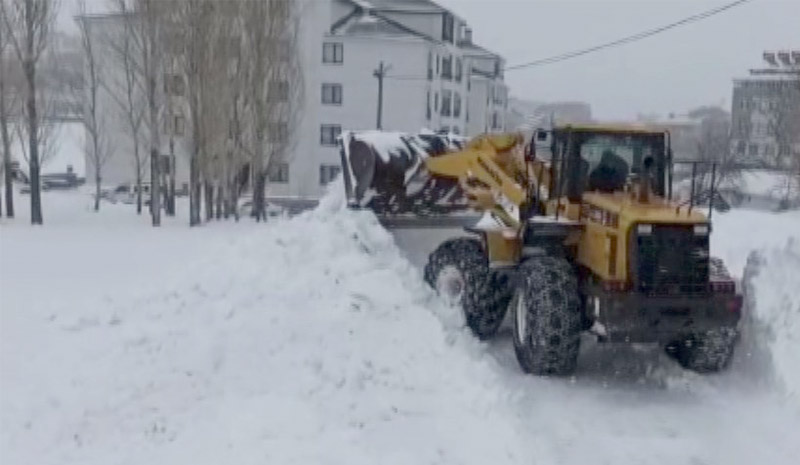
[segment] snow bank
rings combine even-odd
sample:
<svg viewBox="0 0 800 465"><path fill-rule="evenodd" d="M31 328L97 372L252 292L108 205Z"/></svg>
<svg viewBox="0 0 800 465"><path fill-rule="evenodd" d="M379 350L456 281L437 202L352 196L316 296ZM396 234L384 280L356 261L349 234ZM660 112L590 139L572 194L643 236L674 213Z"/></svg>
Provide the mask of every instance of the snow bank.
<svg viewBox="0 0 800 465"><path fill-rule="evenodd" d="M410 265L400 259L391 239L368 215L340 211L341 198L328 198L318 210L295 219L245 233L246 237L212 252L207 259L186 266L192 273L164 281L160 292L149 292L132 301L108 296L81 304L68 301L43 309L29 308L41 325L28 331L41 345L19 358L10 345L3 346L2 447L3 463L69 464L146 463L347 463L351 464L484 463L513 454L524 442L507 419L512 416L500 394L497 371L462 331L460 321L435 316L440 308Z"/></svg>
<svg viewBox="0 0 800 465"><path fill-rule="evenodd" d="M49 193L45 228L0 224L0 292L0 456L3 464L81 465L132 464L482 464L488 463L531 464L611 463L616 464L794 464L800 451L795 432L800 430L800 415L786 408L786 400L769 389L749 389L740 370L707 378L684 372L658 351L652 358L635 348L585 347L574 379L545 379L521 374L507 334L481 345L464 329L461 315L442 305L422 282L418 270L402 259L390 236L368 213L343 210L342 187L338 182L315 211L264 225L246 221L188 229L184 218L155 231L128 209L107 208L100 216L86 211L86 199ZM756 238L725 236L721 256L744 254L752 244L770 242ZM744 232L749 223L780 222L771 218L733 215L724 219ZM667 374L650 374L651 360Z"/></svg>
<svg viewBox="0 0 800 465"><path fill-rule="evenodd" d="M734 209L725 213L714 213L712 217L713 229L711 240L711 249L712 255L722 258L725 262L732 274L738 277L742 276L750 252L757 250L782 247L789 239L794 238L800 242L800 211L792 211L781 213L770 213L746 210Z"/></svg>
<svg viewBox="0 0 800 465"><path fill-rule="evenodd" d="M788 397L800 405L800 240L790 239L784 247L757 251L751 254L745 271L744 284L748 306L747 330L745 342L749 351L763 366L769 364L774 379L783 389Z"/></svg>

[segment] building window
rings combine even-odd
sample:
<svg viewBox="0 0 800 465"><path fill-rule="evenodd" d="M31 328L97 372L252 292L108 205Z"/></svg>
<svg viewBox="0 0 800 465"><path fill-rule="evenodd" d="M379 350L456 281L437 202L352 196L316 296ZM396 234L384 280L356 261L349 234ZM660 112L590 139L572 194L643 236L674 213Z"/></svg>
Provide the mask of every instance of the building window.
<svg viewBox="0 0 800 465"><path fill-rule="evenodd" d="M448 134L450 131L450 127L448 126L442 126L439 132L444 134Z"/></svg>
<svg viewBox="0 0 800 465"><path fill-rule="evenodd" d="M286 122L281 122L277 123L269 123L267 128L268 136L268 141L274 143L286 143L288 139L288 126Z"/></svg>
<svg viewBox="0 0 800 465"><path fill-rule="evenodd" d="M492 129L501 129L500 118L498 113L494 112L492 115Z"/></svg>
<svg viewBox="0 0 800 465"><path fill-rule="evenodd" d="M323 83L322 86L322 103L329 105L342 105L342 84Z"/></svg>
<svg viewBox="0 0 800 465"><path fill-rule="evenodd" d="M769 157L774 157L776 153L776 149L775 145L771 144L766 144L765 143L763 153L764 151L764 156Z"/></svg>
<svg viewBox="0 0 800 465"><path fill-rule="evenodd" d="M337 143L337 139L341 133L341 125L323 124L321 127L320 141L321 145L326 146L335 146Z"/></svg>
<svg viewBox="0 0 800 465"><path fill-rule="evenodd" d="M164 125L164 130L165 134L176 136L183 136L185 133L185 117L182 115L171 115L166 118Z"/></svg>
<svg viewBox="0 0 800 465"><path fill-rule="evenodd" d="M442 99L441 112L440 112L442 116L452 116L452 91L448 90L442 90Z"/></svg>
<svg viewBox="0 0 800 465"><path fill-rule="evenodd" d="M160 155L160 171L162 175L170 175L172 172L172 165L171 160L169 155Z"/></svg>
<svg viewBox="0 0 800 465"><path fill-rule="evenodd" d="M744 155L746 146L746 143L743 141L738 141L736 150L737 154L742 155Z"/></svg>
<svg viewBox="0 0 800 465"><path fill-rule="evenodd" d="M454 39L454 17L448 13L443 13L442 30L442 41L453 43Z"/></svg>
<svg viewBox="0 0 800 465"><path fill-rule="evenodd" d="M333 63L338 64L343 63L343 44L336 42L325 42L323 45L323 63Z"/></svg>
<svg viewBox="0 0 800 465"><path fill-rule="evenodd" d="M748 155L752 157L757 157L758 155L758 145L754 143L750 143L748 147Z"/></svg>
<svg viewBox="0 0 800 465"><path fill-rule="evenodd" d="M438 55L436 55L436 74L437 76L440 75L440 56Z"/></svg>
<svg viewBox="0 0 800 465"><path fill-rule="evenodd" d="M185 92L185 82L183 76L179 74L165 74L164 79L164 91L166 95L175 96L179 97L184 96Z"/></svg>
<svg viewBox="0 0 800 465"><path fill-rule="evenodd" d="M430 90L427 91L426 110L426 119L429 120L431 119L431 94Z"/></svg>
<svg viewBox="0 0 800 465"><path fill-rule="evenodd" d="M439 108L439 94L440 93L436 92L434 98L434 111L437 112L438 112Z"/></svg>
<svg viewBox="0 0 800 465"><path fill-rule="evenodd" d="M463 71L463 66L462 59L460 58L456 58L455 67L455 79L458 83L462 81Z"/></svg>
<svg viewBox="0 0 800 465"><path fill-rule="evenodd" d="M275 163L271 163L268 170L268 178L269 182L274 183L289 183L289 167L288 163L282 162L277 162Z"/></svg>
<svg viewBox="0 0 800 465"><path fill-rule="evenodd" d="M454 94L453 109L453 116L457 118L460 117L461 113L461 97L459 93L455 92Z"/></svg>
<svg viewBox="0 0 800 465"><path fill-rule="evenodd" d="M325 164L319 166L319 181L320 185L325 185L334 180L341 170L341 167L337 165L323 165Z"/></svg>
<svg viewBox="0 0 800 465"><path fill-rule="evenodd" d="M284 80L272 80L269 84L267 98L269 102L287 102L289 95L289 83Z"/></svg>
<svg viewBox="0 0 800 465"><path fill-rule="evenodd" d="M495 104L501 105L504 103L505 99L505 88L501 87L495 87L493 90L493 99Z"/></svg>
<svg viewBox="0 0 800 465"><path fill-rule="evenodd" d="M429 52L428 56L428 60L427 73L428 80L432 80L433 76L433 56L432 52Z"/></svg>
<svg viewBox="0 0 800 465"><path fill-rule="evenodd" d="M453 60L452 56L448 56L442 59L442 64L441 77L447 80L451 80L453 76L452 71L453 64Z"/></svg>
<svg viewBox="0 0 800 465"><path fill-rule="evenodd" d="M452 132L457 135L460 135L460 130L458 126L454 126L452 129Z"/></svg>

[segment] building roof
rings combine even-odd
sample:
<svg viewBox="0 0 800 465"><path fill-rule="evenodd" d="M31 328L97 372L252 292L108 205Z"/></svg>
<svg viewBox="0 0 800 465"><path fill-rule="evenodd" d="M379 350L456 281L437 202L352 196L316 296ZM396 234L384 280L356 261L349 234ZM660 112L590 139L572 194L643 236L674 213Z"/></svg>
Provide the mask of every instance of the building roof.
<svg viewBox="0 0 800 465"><path fill-rule="evenodd" d="M484 56L499 57L500 55L485 48L471 42L465 42L463 41L458 44L461 49L468 55L477 55Z"/></svg>
<svg viewBox="0 0 800 465"><path fill-rule="evenodd" d="M362 15L354 18L342 25L338 31L344 34L363 35L368 35L372 34L381 35L394 35L399 36L412 35L416 36L418 35L394 22L388 21L384 18L378 16L368 15Z"/></svg>
<svg viewBox="0 0 800 465"><path fill-rule="evenodd" d="M380 11L393 12L426 13L440 13L450 11L429 0L348 0L353 4L364 9L371 9Z"/></svg>
<svg viewBox="0 0 800 465"><path fill-rule="evenodd" d="M399 36L411 36L437 43L441 41L405 25L386 16L382 11L389 12L375 7L372 3L380 3L373 0L349 0L355 7L351 13L339 20L331 26L331 34L344 34L365 35L369 34ZM383 3L390 3L385 0Z"/></svg>

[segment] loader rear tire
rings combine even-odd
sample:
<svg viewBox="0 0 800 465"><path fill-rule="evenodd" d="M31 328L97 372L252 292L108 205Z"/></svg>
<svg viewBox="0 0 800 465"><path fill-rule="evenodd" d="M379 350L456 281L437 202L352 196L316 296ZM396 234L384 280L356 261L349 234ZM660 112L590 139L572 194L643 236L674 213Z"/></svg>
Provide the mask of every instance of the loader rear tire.
<svg viewBox="0 0 800 465"><path fill-rule="evenodd" d="M504 318L511 296L506 277L496 273L489 268L488 259L480 242L471 238L455 238L442 243L429 257L424 273L425 281L443 297L462 309L467 325L478 338L485 340L495 335Z"/></svg>
<svg viewBox="0 0 800 465"><path fill-rule="evenodd" d="M519 273L520 279L512 304L514 315L514 345L517 359L523 371L529 374L562 376L572 374L576 369L579 350L582 321L577 279L570 263L566 259L550 256L539 256L527 260L520 266Z"/></svg>

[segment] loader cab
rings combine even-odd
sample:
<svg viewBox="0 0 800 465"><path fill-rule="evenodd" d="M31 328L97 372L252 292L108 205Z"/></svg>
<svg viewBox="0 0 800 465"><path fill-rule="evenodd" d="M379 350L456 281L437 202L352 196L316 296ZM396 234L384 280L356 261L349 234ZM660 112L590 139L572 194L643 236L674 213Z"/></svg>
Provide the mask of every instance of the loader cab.
<svg viewBox="0 0 800 465"><path fill-rule="evenodd" d="M553 182L550 186L549 198L567 198L572 202L579 202L584 192L597 192L610 193L623 191L630 181L640 181L646 177L654 194L663 197L668 197L668 179L670 171L670 151L668 134L664 132L623 127L565 126L548 131L537 130L534 136L535 144L541 146L544 142L548 143L551 155L550 165Z"/></svg>

